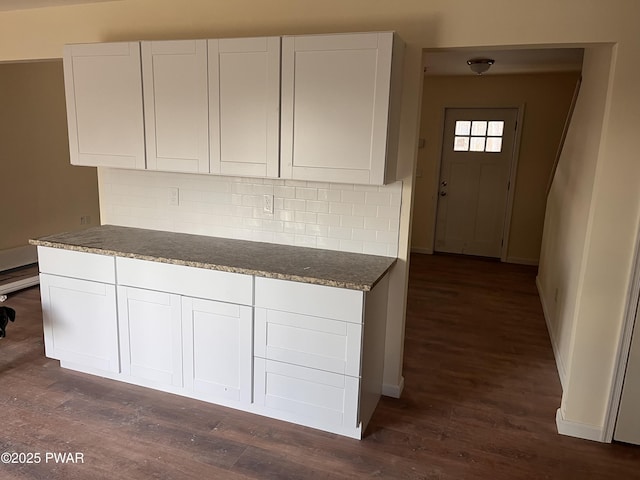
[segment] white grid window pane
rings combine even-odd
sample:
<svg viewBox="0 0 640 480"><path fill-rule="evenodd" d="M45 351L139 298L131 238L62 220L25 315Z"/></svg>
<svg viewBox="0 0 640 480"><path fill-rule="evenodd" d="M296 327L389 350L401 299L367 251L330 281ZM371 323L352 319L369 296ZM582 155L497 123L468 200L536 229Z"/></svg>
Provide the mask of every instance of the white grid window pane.
<svg viewBox="0 0 640 480"><path fill-rule="evenodd" d="M487 121L473 121L472 124L471 131L471 135L476 136L485 136L487 131Z"/></svg>
<svg viewBox="0 0 640 480"><path fill-rule="evenodd" d="M482 152L485 151L485 141L486 137L471 137L470 147L470 151L478 152Z"/></svg>
<svg viewBox="0 0 640 480"><path fill-rule="evenodd" d="M501 136L503 135L504 125L504 121L490 121L489 123L488 121L488 126L487 135L490 136Z"/></svg>
<svg viewBox="0 0 640 480"><path fill-rule="evenodd" d="M471 121L456 121L455 130L455 135L461 136L468 135L470 134L471 128Z"/></svg>
<svg viewBox="0 0 640 480"><path fill-rule="evenodd" d="M468 151L469 149L469 137L456 136L454 139L454 151Z"/></svg>
<svg viewBox="0 0 640 480"><path fill-rule="evenodd" d="M489 137L488 139L487 137L486 147L486 151L489 152L501 152L502 144L502 138L500 137Z"/></svg>

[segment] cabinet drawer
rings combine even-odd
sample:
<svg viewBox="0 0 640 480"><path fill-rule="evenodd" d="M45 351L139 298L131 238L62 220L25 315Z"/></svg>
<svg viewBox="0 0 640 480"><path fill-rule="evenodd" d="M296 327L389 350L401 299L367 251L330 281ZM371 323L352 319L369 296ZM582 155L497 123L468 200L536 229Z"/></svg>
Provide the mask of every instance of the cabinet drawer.
<svg viewBox="0 0 640 480"><path fill-rule="evenodd" d="M299 314L255 308L255 335L254 352L255 356L352 376L360 376L360 354L362 325Z"/></svg>
<svg viewBox="0 0 640 480"><path fill-rule="evenodd" d="M363 310L364 292L354 290L274 279L255 277L255 306L270 309L315 316L356 323L363 323Z"/></svg>
<svg viewBox="0 0 640 480"><path fill-rule="evenodd" d="M252 305L253 289L253 281L251 276L246 275L164 263L117 257L116 262L119 284L147 289L167 292L194 297L246 305Z"/></svg>
<svg viewBox="0 0 640 480"><path fill-rule="evenodd" d="M110 256L67 250L63 249L38 246L38 257L39 269L41 273L51 274L111 284L115 284L115 270L114 257Z"/></svg>
<svg viewBox="0 0 640 480"><path fill-rule="evenodd" d="M329 430L342 428L353 429L358 428L358 419L357 415L360 380L356 378L265 359L254 358L254 402L261 407L269 414L290 421Z"/></svg>

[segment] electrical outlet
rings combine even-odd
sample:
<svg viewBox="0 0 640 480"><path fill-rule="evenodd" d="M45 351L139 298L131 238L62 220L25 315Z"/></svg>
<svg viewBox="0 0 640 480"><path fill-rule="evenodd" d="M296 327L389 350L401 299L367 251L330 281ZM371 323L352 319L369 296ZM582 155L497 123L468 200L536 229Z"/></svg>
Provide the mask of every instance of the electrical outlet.
<svg viewBox="0 0 640 480"><path fill-rule="evenodd" d="M274 210L273 204L274 202L274 196L269 194L265 194L264 196L263 194L263 210L264 212L269 214L273 214Z"/></svg>
<svg viewBox="0 0 640 480"><path fill-rule="evenodd" d="M169 187L168 190L168 205L171 206L179 206L179 189L176 187Z"/></svg>

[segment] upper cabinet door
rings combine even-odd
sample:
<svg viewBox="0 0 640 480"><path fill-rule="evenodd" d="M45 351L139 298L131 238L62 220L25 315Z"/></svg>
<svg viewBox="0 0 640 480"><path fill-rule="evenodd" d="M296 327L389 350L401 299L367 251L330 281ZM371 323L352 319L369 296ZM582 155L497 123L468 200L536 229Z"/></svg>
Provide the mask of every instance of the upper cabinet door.
<svg viewBox="0 0 640 480"><path fill-rule="evenodd" d="M207 72L207 40L182 40L180 41L162 41L142 42L142 61L147 154L147 169L192 173L209 173L208 111Z"/></svg>
<svg viewBox="0 0 640 480"><path fill-rule="evenodd" d="M383 184L385 180L385 168L390 97L393 32L380 33L344 34L284 37L282 47L282 83L281 174L282 178L365 184Z"/></svg>
<svg viewBox="0 0 640 480"><path fill-rule="evenodd" d="M242 176L279 177L280 81L280 37L275 37L208 40L210 110L211 173Z"/></svg>
<svg viewBox="0 0 640 480"><path fill-rule="evenodd" d="M144 133L140 57L140 46L138 42L76 45L64 46L64 71L71 163L76 165L145 169Z"/></svg>

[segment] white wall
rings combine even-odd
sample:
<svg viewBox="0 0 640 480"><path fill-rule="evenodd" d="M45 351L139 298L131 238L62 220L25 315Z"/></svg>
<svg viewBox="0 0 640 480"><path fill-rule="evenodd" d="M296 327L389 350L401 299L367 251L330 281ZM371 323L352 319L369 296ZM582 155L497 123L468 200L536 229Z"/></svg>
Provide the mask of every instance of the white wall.
<svg viewBox="0 0 640 480"><path fill-rule="evenodd" d="M398 182L384 187L310 182L286 180L198 175L99 168L101 218L104 224L109 224L266 242L395 257L397 253L402 184ZM179 191L179 206L168 206L168 187L177 187ZM274 212L270 215L262 210L264 194L274 195Z"/></svg>

